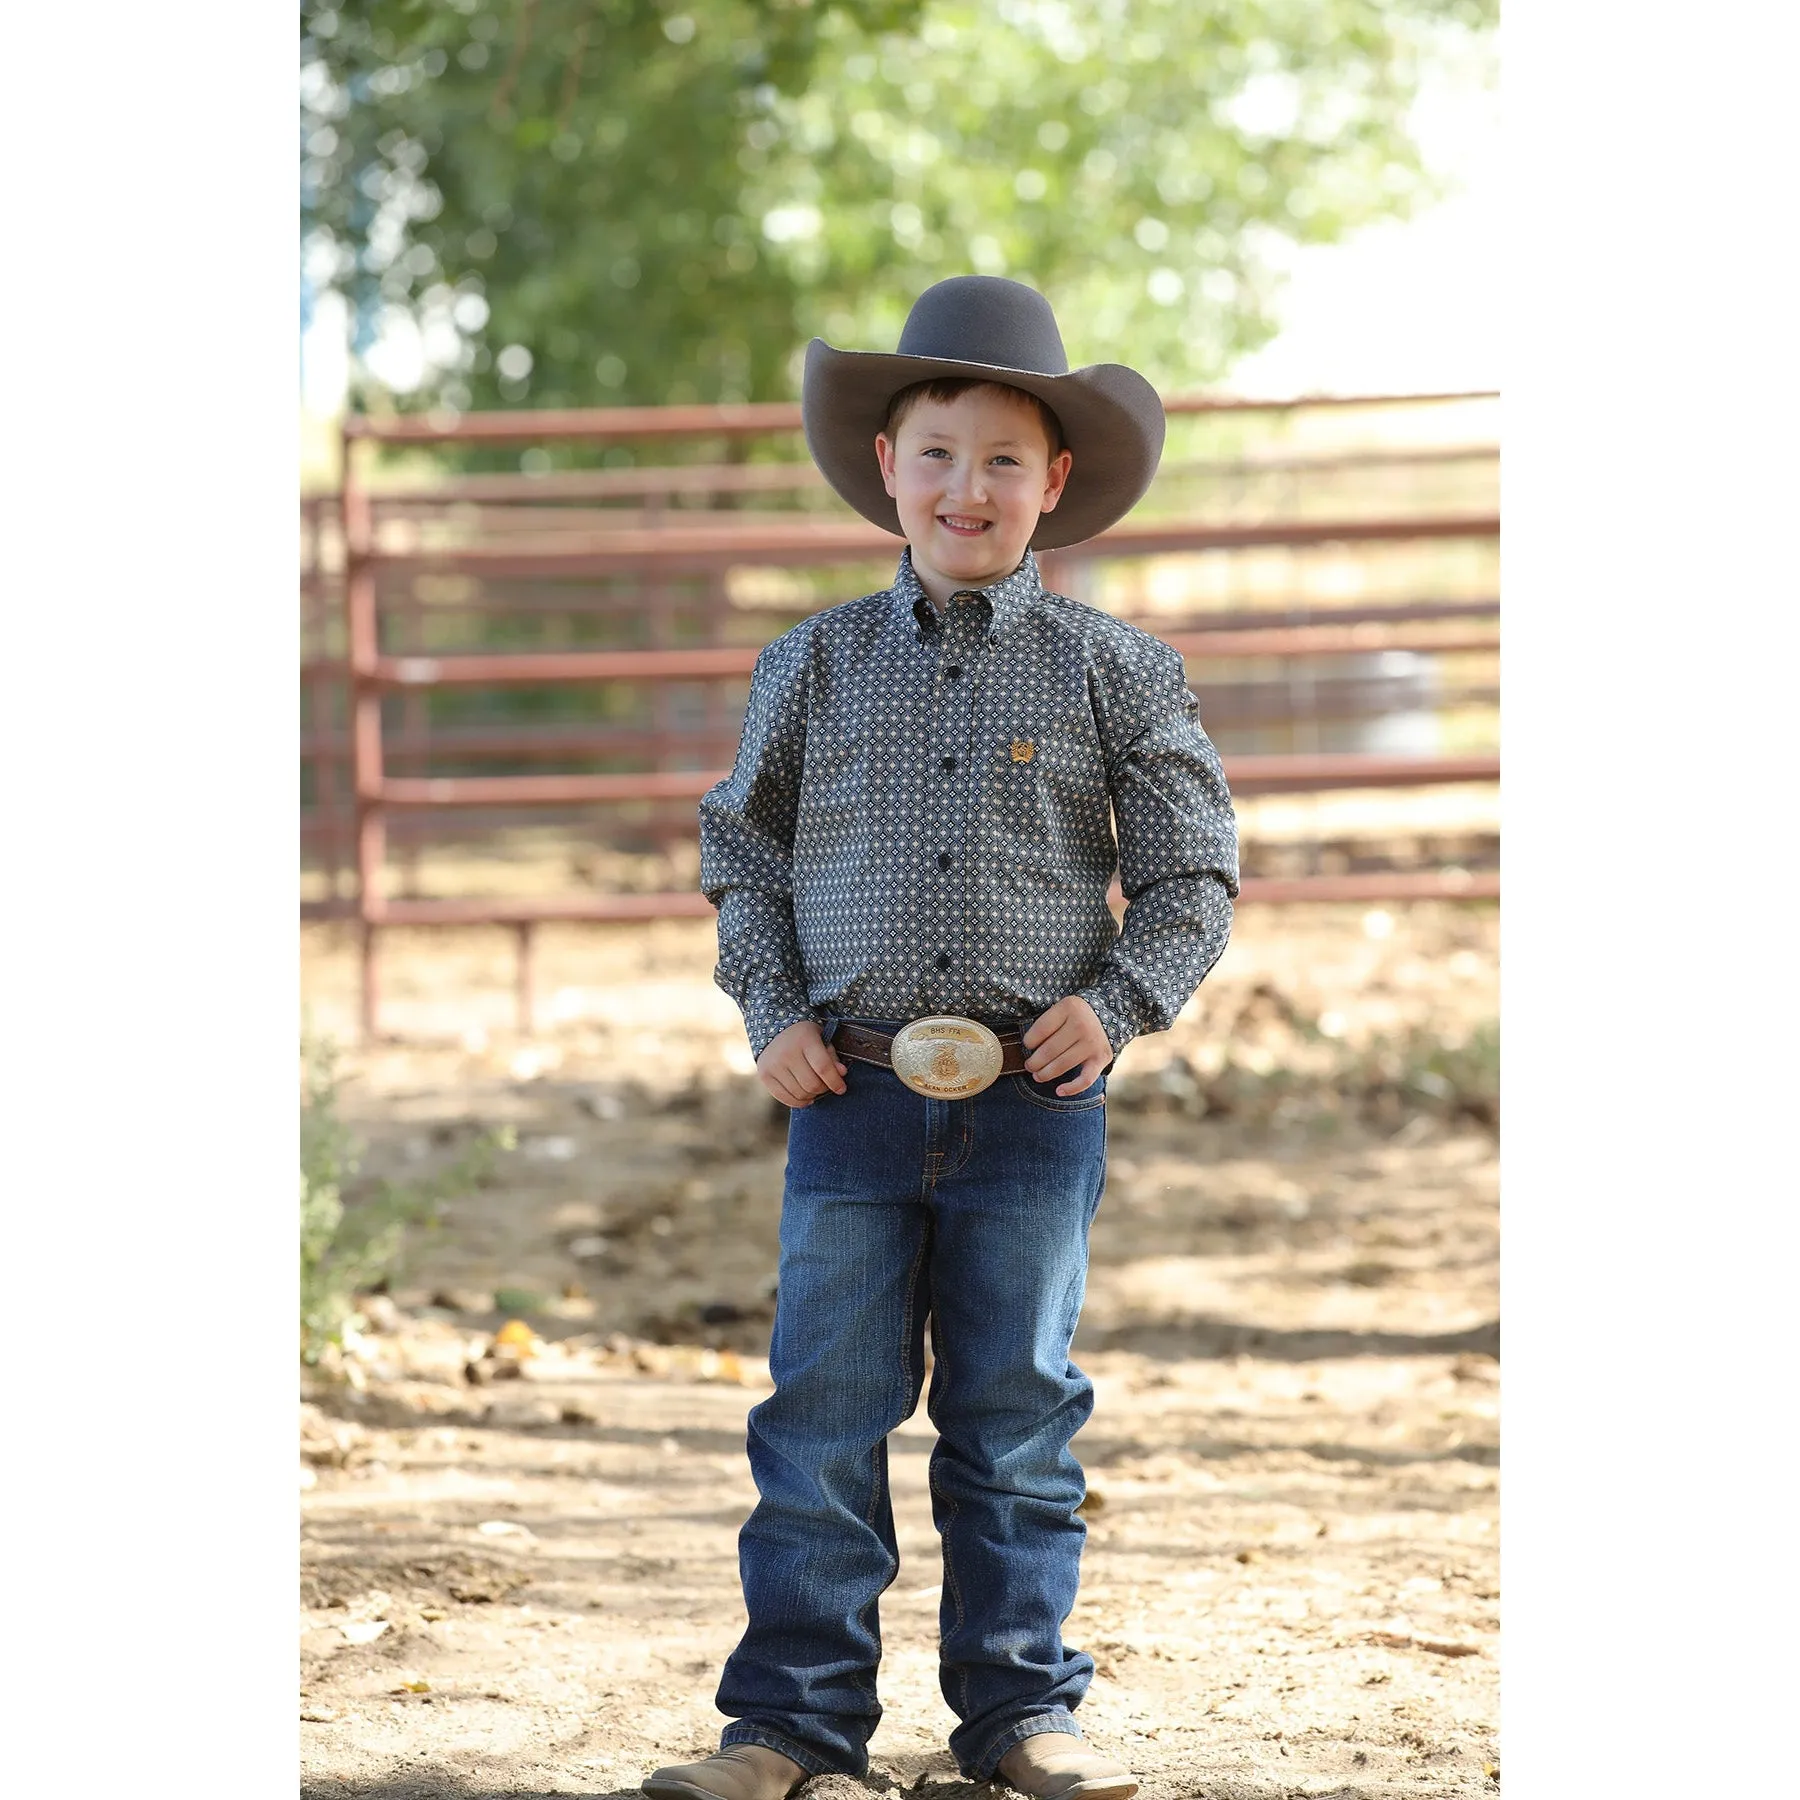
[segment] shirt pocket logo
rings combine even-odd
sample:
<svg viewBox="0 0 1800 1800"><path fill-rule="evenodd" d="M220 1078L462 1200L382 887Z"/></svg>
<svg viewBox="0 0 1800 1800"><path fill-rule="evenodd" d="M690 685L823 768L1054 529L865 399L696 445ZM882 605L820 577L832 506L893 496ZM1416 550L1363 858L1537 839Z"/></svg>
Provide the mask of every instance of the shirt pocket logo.
<svg viewBox="0 0 1800 1800"><path fill-rule="evenodd" d="M1034 720L1030 734L1001 738L993 781L1001 839L1013 847L1068 852L1078 845L1091 846L1094 856L1102 857L1110 840L1110 798L1098 746L1090 724L1077 717Z"/></svg>

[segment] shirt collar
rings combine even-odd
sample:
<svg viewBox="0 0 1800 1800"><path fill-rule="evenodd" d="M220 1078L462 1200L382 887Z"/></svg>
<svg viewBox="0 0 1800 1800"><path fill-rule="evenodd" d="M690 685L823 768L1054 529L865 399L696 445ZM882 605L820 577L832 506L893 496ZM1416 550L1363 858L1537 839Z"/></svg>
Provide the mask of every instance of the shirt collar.
<svg viewBox="0 0 1800 1800"><path fill-rule="evenodd" d="M1044 592L1034 554L1028 549L1021 563L1013 572L982 588L970 590L985 598L991 611L991 633L997 637L1004 634ZM902 553L892 591L899 602L910 612L922 630L931 631L940 623L936 610L913 569L910 546Z"/></svg>

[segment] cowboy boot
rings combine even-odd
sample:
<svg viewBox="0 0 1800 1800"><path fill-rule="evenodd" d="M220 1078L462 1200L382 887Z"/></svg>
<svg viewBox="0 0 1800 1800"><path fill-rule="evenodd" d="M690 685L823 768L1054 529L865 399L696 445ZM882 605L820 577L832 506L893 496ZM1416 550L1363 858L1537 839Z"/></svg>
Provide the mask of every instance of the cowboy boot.
<svg viewBox="0 0 1800 1800"><path fill-rule="evenodd" d="M1001 1758L997 1772L1000 1779L1034 1800L1127 1800L1138 1792L1138 1779L1122 1764L1099 1755L1082 1739L1063 1732L1038 1733L1022 1740Z"/></svg>
<svg viewBox="0 0 1800 1800"><path fill-rule="evenodd" d="M659 1768L641 1783L641 1792L652 1800L784 1800L809 1777L806 1769L780 1753L760 1744L733 1744L700 1762Z"/></svg>

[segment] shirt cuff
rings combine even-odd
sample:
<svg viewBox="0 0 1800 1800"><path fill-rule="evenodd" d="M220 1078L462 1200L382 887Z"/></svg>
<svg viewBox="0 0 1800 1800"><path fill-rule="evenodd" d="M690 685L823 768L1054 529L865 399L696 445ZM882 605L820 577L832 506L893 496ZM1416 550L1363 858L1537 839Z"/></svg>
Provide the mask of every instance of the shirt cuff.
<svg viewBox="0 0 1800 1800"><path fill-rule="evenodd" d="M817 1014L803 997L793 992L785 983L775 982L753 986L744 996L741 1003L752 1054L759 1058L770 1042L784 1030L803 1019L817 1019Z"/></svg>
<svg viewBox="0 0 1800 1800"><path fill-rule="evenodd" d="M1144 1030L1144 1025L1125 1010L1116 992L1104 982L1091 987L1077 990L1075 996L1084 1000L1095 1013L1107 1037L1115 1060L1124 1047Z"/></svg>

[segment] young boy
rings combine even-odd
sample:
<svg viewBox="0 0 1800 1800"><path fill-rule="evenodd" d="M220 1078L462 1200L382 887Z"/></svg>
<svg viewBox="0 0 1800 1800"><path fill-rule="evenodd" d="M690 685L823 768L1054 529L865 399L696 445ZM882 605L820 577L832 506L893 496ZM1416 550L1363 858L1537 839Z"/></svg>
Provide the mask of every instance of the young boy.
<svg viewBox="0 0 1800 1800"><path fill-rule="evenodd" d="M736 769L701 802L702 886L719 909L719 982L742 1006L762 1082L791 1112L770 1397L750 1412L748 1451L760 1498L739 1539L748 1628L726 1665L716 1702L732 1720L714 1757L653 1773L642 1787L655 1800L781 1800L812 1774L866 1772L880 1650L878 1600L898 1571L885 1442L919 1401L927 1316L935 1359L927 1409L939 1434L929 1480L942 1547L941 1689L959 1723L949 1742L961 1771L1046 1800L1127 1800L1136 1777L1086 1746L1074 1718L1094 1664L1060 1637L1077 1592L1084 1482L1068 1442L1092 1411L1092 1386L1069 1359L1104 1172L1106 1072L1132 1036L1167 1028L1226 944L1237 887L1236 836L1227 790L1175 651L1132 626L1042 588L1032 552L1090 538L1130 510L1153 476L1165 434L1161 402L1144 378L1115 364L1070 371L1050 305L1030 288L993 277L953 277L920 296L893 356L808 347L803 408L811 453L850 505L908 541L893 587L806 619L758 657ZM1120 930L1106 900L1116 866L1128 904Z"/></svg>

